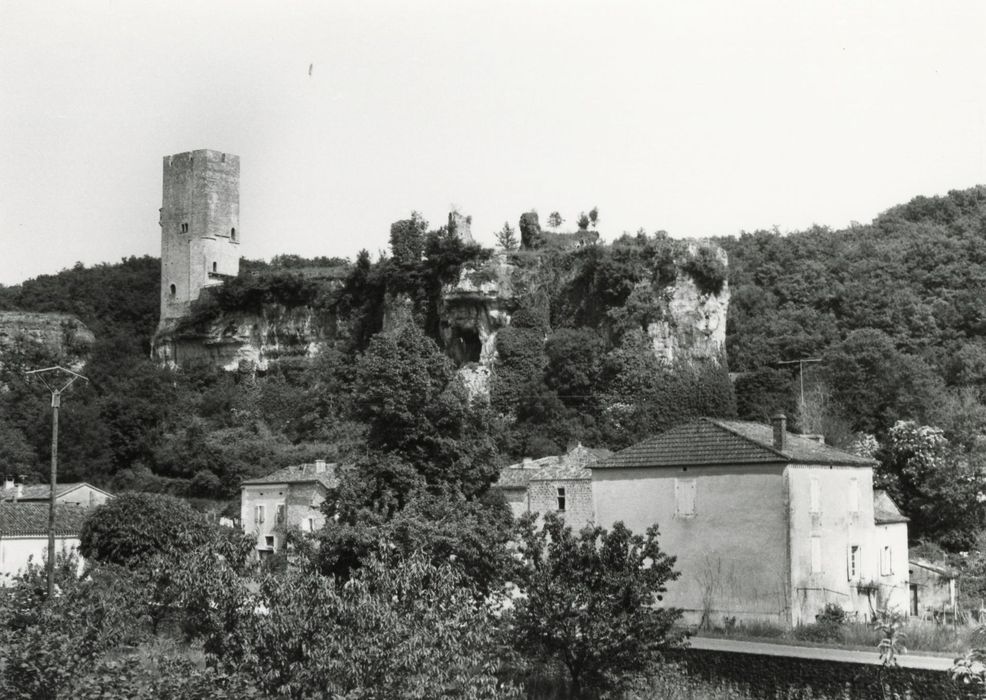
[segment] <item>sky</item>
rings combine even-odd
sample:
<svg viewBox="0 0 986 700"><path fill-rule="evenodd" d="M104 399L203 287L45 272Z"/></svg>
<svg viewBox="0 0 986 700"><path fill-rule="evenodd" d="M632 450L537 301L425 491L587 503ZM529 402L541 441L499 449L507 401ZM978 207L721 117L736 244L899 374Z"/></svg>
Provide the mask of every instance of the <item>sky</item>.
<svg viewBox="0 0 986 700"><path fill-rule="evenodd" d="M573 228L579 212L598 206L603 239L642 228L688 239L775 227L786 232L819 224L841 228L919 195L936 195L986 182L986 2L908 2L620 1L274 2L201 0L156 2L0 0L0 284L12 284L82 262L87 265L160 252L162 156L205 147L240 155L240 233L245 257L262 259L283 253L353 257L363 247L375 253L386 248L390 223L418 210L437 228L452 206L473 217L473 234L492 246L494 232L526 211L559 212Z"/></svg>

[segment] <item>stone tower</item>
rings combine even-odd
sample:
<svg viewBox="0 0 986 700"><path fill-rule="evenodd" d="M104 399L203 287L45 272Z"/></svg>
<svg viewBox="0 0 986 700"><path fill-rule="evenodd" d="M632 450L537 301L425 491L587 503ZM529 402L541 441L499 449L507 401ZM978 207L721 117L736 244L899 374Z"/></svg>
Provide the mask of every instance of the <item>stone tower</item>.
<svg viewBox="0 0 986 700"><path fill-rule="evenodd" d="M211 150L196 150L163 157L163 197L160 219L162 244L161 257L161 307L159 332L172 325L174 321L188 314L190 304L198 298L203 288L222 284L224 279L237 276L239 268L241 234L239 228L239 156Z"/></svg>

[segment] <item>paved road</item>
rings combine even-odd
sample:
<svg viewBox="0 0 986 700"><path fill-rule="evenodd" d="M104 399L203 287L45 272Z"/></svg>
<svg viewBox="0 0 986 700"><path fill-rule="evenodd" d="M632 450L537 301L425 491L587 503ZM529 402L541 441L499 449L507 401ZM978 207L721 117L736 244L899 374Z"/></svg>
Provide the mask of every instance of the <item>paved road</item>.
<svg viewBox="0 0 986 700"><path fill-rule="evenodd" d="M753 642L719 638L693 637L689 640L691 647L698 649L755 654L826 660L841 662L880 664L880 660L877 652L827 648L796 646L770 643ZM901 667L946 671L952 667L952 658L921 655L909 653L898 657Z"/></svg>

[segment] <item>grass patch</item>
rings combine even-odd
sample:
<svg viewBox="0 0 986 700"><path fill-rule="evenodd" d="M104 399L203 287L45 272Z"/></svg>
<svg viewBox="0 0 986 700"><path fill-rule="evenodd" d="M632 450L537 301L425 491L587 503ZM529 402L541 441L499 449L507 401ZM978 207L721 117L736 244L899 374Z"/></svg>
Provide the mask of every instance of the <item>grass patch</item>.
<svg viewBox="0 0 986 700"><path fill-rule="evenodd" d="M837 626L812 623L789 629L775 623L750 621L702 632L700 636L761 641L804 646L825 646L838 648L875 650L881 638L880 632L867 624L859 622L850 622ZM901 631L905 636L905 645L909 652L955 656L963 654L971 648L986 646L986 637L975 624L959 625L938 625L931 621L912 619L905 624Z"/></svg>

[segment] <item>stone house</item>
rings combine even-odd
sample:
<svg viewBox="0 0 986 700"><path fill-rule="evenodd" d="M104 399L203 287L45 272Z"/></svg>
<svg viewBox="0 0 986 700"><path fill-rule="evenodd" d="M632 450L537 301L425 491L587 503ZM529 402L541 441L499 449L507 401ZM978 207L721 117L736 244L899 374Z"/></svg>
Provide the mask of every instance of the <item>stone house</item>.
<svg viewBox="0 0 986 700"><path fill-rule="evenodd" d="M591 474L588 468L591 464L611 455L610 450L585 448L580 444L564 455L550 456L534 460L528 459L503 469L495 486L503 493L515 518L528 512L539 513L556 512L576 530L594 522Z"/></svg>
<svg viewBox="0 0 986 700"><path fill-rule="evenodd" d="M298 529L304 532L315 532L323 527L325 519L320 507L328 496L329 492L337 487L336 464L320 460L313 463L286 467L265 476L244 481L241 485L241 524L244 533L256 537L258 556L262 558L278 551L283 547L286 532L290 529Z"/></svg>
<svg viewBox="0 0 986 700"><path fill-rule="evenodd" d="M10 585L13 577L25 568L32 561L39 564L47 560L49 507L47 503L27 502L0 502L0 586ZM55 542L56 552L67 554L78 550L82 525L92 510L78 505L56 505Z"/></svg>
<svg viewBox="0 0 986 700"><path fill-rule="evenodd" d="M669 584L664 603L683 609L686 622L700 624L731 618L771 621L786 625L812 621L828 602L838 604L851 615L867 617L875 607L889 605L908 610L907 524L894 505L895 516L887 511L888 497L873 494L873 460L831 448L817 439L788 433L784 416L776 416L770 426L750 422L702 419L673 428L591 465L591 484L596 522L607 528L619 520L638 533L657 522L662 549L676 556L680 579Z"/></svg>
<svg viewBox="0 0 986 700"><path fill-rule="evenodd" d="M75 505L85 507L95 507L104 503L111 498L111 494L86 482L75 483L56 483L56 504L65 505ZM48 503L50 496L50 486L46 484L27 485L17 484L10 478L5 478L4 487L0 492L0 501L35 502Z"/></svg>

